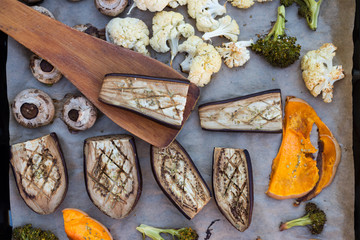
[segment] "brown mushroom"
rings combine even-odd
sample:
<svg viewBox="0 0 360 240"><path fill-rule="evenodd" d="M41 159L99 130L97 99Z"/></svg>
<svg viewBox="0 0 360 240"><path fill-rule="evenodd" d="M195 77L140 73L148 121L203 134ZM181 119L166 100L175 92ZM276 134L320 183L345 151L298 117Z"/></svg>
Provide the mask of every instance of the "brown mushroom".
<svg viewBox="0 0 360 240"><path fill-rule="evenodd" d="M30 5L39 3L43 1L44 0L22 0L22 2L23 2Z"/></svg>
<svg viewBox="0 0 360 240"><path fill-rule="evenodd" d="M14 117L17 122L23 126L29 128L35 128L46 125L52 122L55 115L55 108L52 100L49 95L42 91L37 89L26 89L19 93L15 98L11 106Z"/></svg>
<svg viewBox="0 0 360 240"><path fill-rule="evenodd" d="M46 8L41 6L33 6L32 8L40 13L41 13L51 18L55 19L54 15Z"/></svg>
<svg viewBox="0 0 360 240"><path fill-rule="evenodd" d="M79 95L69 95L65 97L65 101L63 105L62 112L62 119L68 127L70 131L82 131L91 128L94 124L97 118L97 110L93 104L88 100L84 97Z"/></svg>
<svg viewBox="0 0 360 240"><path fill-rule="evenodd" d="M62 73L45 60L34 54L30 57L30 68L33 75L37 80L45 84L51 85L54 84L59 81L62 77Z"/></svg>
<svg viewBox="0 0 360 240"><path fill-rule="evenodd" d="M72 27L77 30L85 33L98 38L103 38L100 36L105 35L100 32L102 31L96 28L96 27L89 23L85 24L78 24Z"/></svg>
<svg viewBox="0 0 360 240"><path fill-rule="evenodd" d="M98 10L103 14L105 15L114 17L122 13L128 4L128 0L95 0L95 5Z"/></svg>

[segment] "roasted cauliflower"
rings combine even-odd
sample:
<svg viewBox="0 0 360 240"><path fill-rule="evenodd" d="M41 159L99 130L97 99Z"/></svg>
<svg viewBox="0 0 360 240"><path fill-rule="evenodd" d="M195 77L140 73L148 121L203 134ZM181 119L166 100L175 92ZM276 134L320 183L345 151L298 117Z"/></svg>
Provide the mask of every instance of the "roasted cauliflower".
<svg viewBox="0 0 360 240"><path fill-rule="evenodd" d="M204 32L208 32L214 30L219 27L219 22L215 18L218 16L224 15L226 12L225 4L224 6L219 4L218 0L188 0L188 12L189 16L196 20L196 26L198 30Z"/></svg>
<svg viewBox="0 0 360 240"><path fill-rule="evenodd" d="M150 56L149 52L146 47L149 45L149 30L146 24L142 20L134 18L126 17L128 18L113 18L106 26L106 39L107 41L135 51L141 53L145 55Z"/></svg>
<svg viewBox="0 0 360 240"><path fill-rule="evenodd" d="M170 11L163 11L157 13L153 18L153 27L152 25L153 32L153 36L150 40L150 45L155 51L163 53L167 52L171 49L171 57L170 66L174 58L178 52L178 48L179 40L182 35L185 38L187 38L194 35L195 30L191 25L184 22L184 18L182 14L176 12ZM169 43L170 47L166 44Z"/></svg>
<svg viewBox="0 0 360 240"><path fill-rule="evenodd" d="M161 11L173 0L134 0L133 6L130 8L132 8L135 6L141 10L145 11L148 10L152 12L156 12Z"/></svg>
<svg viewBox="0 0 360 240"><path fill-rule="evenodd" d="M168 5L172 8L178 8L176 7L181 6L186 5L188 0L171 0Z"/></svg>
<svg viewBox="0 0 360 240"><path fill-rule="evenodd" d="M245 9L250 8L253 4L254 6L255 0L228 0L232 5L233 6L239 8ZM257 0L257 2L264 2L271 1L273 0Z"/></svg>
<svg viewBox="0 0 360 240"><path fill-rule="evenodd" d="M224 60L225 64L230 68L242 66L250 59L250 51L246 47L250 47L253 43L252 39L248 41L244 41L232 42L224 43L223 42L222 47L216 47L216 49Z"/></svg>
<svg viewBox="0 0 360 240"><path fill-rule="evenodd" d="M310 51L303 57L301 62L302 76L307 88L308 88L313 96L316 97L322 92L322 97L324 102L328 103L332 102L333 94L333 84L337 81L343 79L345 76L341 65L337 66L333 66L332 60L335 55L336 47L331 43L326 43L317 50Z"/></svg>
<svg viewBox="0 0 360 240"><path fill-rule="evenodd" d="M228 39L233 42L236 42L238 39L238 35L240 34L240 30L238 25L237 22L228 15L225 16L219 19L219 23L218 27L214 30L210 32L206 32L202 37L203 40L209 40L213 37L222 36Z"/></svg>
<svg viewBox="0 0 360 240"><path fill-rule="evenodd" d="M189 53L185 60L181 63L182 71L189 72L188 79L195 84L200 87L204 86L210 82L212 74L218 72L221 67L221 58L219 54L213 46L202 41L202 39L196 36L191 36L179 46L179 51Z"/></svg>

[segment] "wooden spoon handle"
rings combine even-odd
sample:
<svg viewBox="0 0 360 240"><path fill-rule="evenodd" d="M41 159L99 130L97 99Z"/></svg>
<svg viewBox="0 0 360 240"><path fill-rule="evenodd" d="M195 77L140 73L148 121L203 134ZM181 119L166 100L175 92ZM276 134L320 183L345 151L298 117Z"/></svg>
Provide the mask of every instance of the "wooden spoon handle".
<svg viewBox="0 0 360 240"><path fill-rule="evenodd" d="M180 130L170 128L145 118L137 114L102 103L98 101L98 97L104 75L110 73L123 73L183 79L182 75L168 66L158 61L140 54L96 38L73 29L32 9L16 0L0 0L0 29L41 57L45 59L55 67L85 95L95 106L112 120L123 128L153 145L160 147L170 144ZM188 98L184 116L185 122L194 106L199 96L199 90L196 86L192 84L189 90Z"/></svg>

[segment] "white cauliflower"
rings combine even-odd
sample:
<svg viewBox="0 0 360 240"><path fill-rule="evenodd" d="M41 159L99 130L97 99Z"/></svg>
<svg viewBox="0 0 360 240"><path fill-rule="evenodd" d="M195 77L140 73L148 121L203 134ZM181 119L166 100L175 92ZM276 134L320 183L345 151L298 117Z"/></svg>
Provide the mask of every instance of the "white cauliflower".
<svg viewBox="0 0 360 240"><path fill-rule="evenodd" d="M233 6L239 8L245 8L243 9L250 8L253 4L254 6L255 1L256 0L228 0L232 5ZM271 1L273 0L257 0L257 2L264 2Z"/></svg>
<svg viewBox="0 0 360 240"><path fill-rule="evenodd" d="M216 49L224 60L225 64L230 68L242 66L250 59L250 51L246 47L250 47L253 42L253 40L248 40L250 41L244 41L232 42L224 43L223 42L222 47L216 47Z"/></svg>
<svg viewBox="0 0 360 240"><path fill-rule="evenodd" d="M171 0L168 5L172 8L178 8L176 7L181 6L186 5L188 0Z"/></svg>
<svg viewBox="0 0 360 240"><path fill-rule="evenodd" d="M191 18L196 19L196 26L198 30L203 32L207 32L211 31L215 29L219 26L219 22L215 19L218 16L224 15L226 12L225 4L224 6L219 4L218 0L188 0L188 12Z"/></svg>
<svg viewBox="0 0 360 240"><path fill-rule="evenodd" d="M161 11L173 0L134 0L133 6L131 8L135 7L134 6L134 5L141 10L145 11L148 10L152 12L156 12ZM129 10L128 15L130 12Z"/></svg>
<svg viewBox="0 0 360 240"><path fill-rule="evenodd" d="M316 97L322 92L322 97L324 102L328 103L332 102L333 92L333 84L337 81L343 79L345 76L341 65L337 66L333 66L332 60L335 55L336 47L331 43L326 43L317 50L310 51L303 57L301 62L302 76L307 88L308 88L313 96Z"/></svg>
<svg viewBox="0 0 360 240"><path fill-rule="evenodd" d="M213 46L202 41L202 39L196 36L191 36L179 46L179 51L188 53L187 57L181 65L183 71L189 71L188 79L195 84L200 87L204 86L210 82L212 74L218 72L221 67L221 58L219 54Z"/></svg>
<svg viewBox="0 0 360 240"><path fill-rule="evenodd" d="M195 30L191 25L184 22L184 18L182 14L171 11L164 11L156 13L153 19L153 27L152 25L153 32L153 36L150 40L150 44L153 49L158 52L164 53L171 50L171 58L170 65L172 65L172 62L178 52L179 40L181 36L187 38L194 35ZM170 47L166 44L169 43Z"/></svg>
<svg viewBox="0 0 360 240"><path fill-rule="evenodd" d="M146 47L149 45L149 30L146 24L142 20L134 18L126 17L128 18L113 18L106 26L106 39L107 41L135 51L141 53L145 55L150 56L150 54Z"/></svg>
<svg viewBox="0 0 360 240"><path fill-rule="evenodd" d="M237 22L228 15L226 15L226 16L219 19L219 26L214 30L210 32L206 32L202 37L203 40L210 40L212 37L223 36L233 42L236 42L238 39L238 35L240 34L240 30L238 25Z"/></svg>

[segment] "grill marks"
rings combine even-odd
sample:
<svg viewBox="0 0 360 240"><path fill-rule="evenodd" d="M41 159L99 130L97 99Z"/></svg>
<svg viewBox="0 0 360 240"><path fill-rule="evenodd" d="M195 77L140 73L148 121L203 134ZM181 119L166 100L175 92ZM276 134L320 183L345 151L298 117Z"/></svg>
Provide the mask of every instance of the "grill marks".
<svg viewBox="0 0 360 240"><path fill-rule="evenodd" d="M214 155L213 178L213 186L215 194L215 199L222 213L230 222L230 223L240 231L245 231L249 226L251 222L252 209L253 205L253 197L252 174L250 158L247 150L227 148L214 148Z"/></svg>
<svg viewBox="0 0 360 240"><path fill-rule="evenodd" d="M151 155L153 173L159 185L163 191L174 204L187 218L192 219L208 202L211 198L211 194L207 186L190 158L183 148L175 141L166 148L157 148L152 146L151 151Z"/></svg>
<svg viewBox="0 0 360 240"><path fill-rule="evenodd" d="M11 147L12 157L10 161L16 181L19 191L26 204L34 211L40 214L48 214L53 212L61 203L65 196L67 189L67 175L65 162L64 162L58 141L55 133L43 137L14 145Z"/></svg>
<svg viewBox="0 0 360 240"><path fill-rule="evenodd" d="M181 126L187 99L189 84L190 83L176 80L153 79L148 77L136 77L117 75L107 75L104 80L99 97L99 100L112 105L132 110L160 122L176 126Z"/></svg>
<svg viewBox="0 0 360 240"><path fill-rule="evenodd" d="M86 185L90 198L99 209L109 216L113 218L119 219L127 216L135 206L140 196L141 190L141 177L133 137L126 135L113 135L100 137L90 138L86 140L84 149L86 174Z"/></svg>

